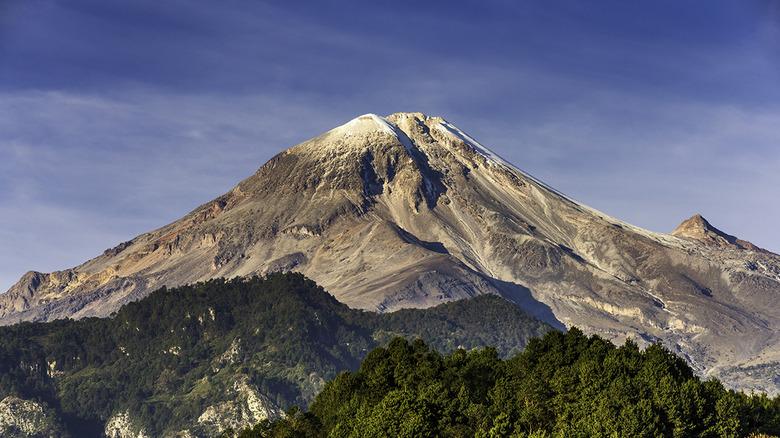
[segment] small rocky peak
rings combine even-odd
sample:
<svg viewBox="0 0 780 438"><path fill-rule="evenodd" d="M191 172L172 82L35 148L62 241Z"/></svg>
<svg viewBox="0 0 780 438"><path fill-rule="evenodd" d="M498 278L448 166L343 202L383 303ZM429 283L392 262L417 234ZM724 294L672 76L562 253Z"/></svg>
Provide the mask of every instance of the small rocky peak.
<svg viewBox="0 0 780 438"><path fill-rule="evenodd" d="M723 234L710 224L704 217L699 214L697 214L681 223L671 234L680 237L688 237L695 238L695 236L709 232L714 232L719 234Z"/></svg>
<svg viewBox="0 0 780 438"><path fill-rule="evenodd" d="M764 252L766 251L749 242L739 239L734 236L725 233L714 227L699 213L681 223L673 232L669 233L674 236L698 241L707 246L714 247L733 248L753 251Z"/></svg>

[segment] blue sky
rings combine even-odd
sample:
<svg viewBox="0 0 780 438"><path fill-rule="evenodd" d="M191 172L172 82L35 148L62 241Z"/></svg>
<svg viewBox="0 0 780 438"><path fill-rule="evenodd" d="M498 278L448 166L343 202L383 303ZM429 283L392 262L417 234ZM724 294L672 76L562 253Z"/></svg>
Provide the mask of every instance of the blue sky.
<svg viewBox="0 0 780 438"><path fill-rule="evenodd" d="M619 219L654 231L667 232L698 212L719 229L780 253L780 4L776 1L452 1L442 5L431 2L261 1L7 0L0 2L0 291L8 289L27 269L47 272L74 267L120 242L170 222L233 187L275 154L365 113L386 115L403 110L442 116L515 165L574 198Z"/></svg>

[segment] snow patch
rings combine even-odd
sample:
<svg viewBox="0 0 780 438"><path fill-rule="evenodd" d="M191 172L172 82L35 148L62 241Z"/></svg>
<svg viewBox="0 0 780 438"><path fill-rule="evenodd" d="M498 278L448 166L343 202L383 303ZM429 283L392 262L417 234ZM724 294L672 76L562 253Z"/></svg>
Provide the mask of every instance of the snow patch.
<svg viewBox="0 0 780 438"><path fill-rule="evenodd" d="M411 157L415 159L416 148L408 136L399 128L385 118L372 113L368 113L360 116L341 126L329 132L333 134L349 137L357 135L364 135L378 132L390 136L394 138L403 145Z"/></svg>
<svg viewBox="0 0 780 438"><path fill-rule="evenodd" d="M374 114L365 114L356 118L336 129L335 131L341 132L348 137L357 134L373 132L377 132L376 127L379 126L379 131L389 136L398 137L396 128L385 119Z"/></svg>
<svg viewBox="0 0 780 438"><path fill-rule="evenodd" d="M385 118L378 116L374 114L367 114L367 116L371 118L377 125L379 125L383 133L393 136L397 137L396 128L389 123Z"/></svg>
<svg viewBox="0 0 780 438"><path fill-rule="evenodd" d="M434 126L440 133L453 137L466 143L487 159L489 164L503 166L512 168L513 166L508 162L487 148L482 145L459 129L445 120L443 119Z"/></svg>

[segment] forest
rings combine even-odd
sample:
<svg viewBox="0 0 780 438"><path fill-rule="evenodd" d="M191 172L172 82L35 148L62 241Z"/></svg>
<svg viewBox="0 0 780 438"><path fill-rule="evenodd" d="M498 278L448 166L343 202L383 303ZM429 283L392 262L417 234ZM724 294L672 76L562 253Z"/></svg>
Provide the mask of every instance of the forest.
<svg viewBox="0 0 780 438"><path fill-rule="evenodd" d="M11 396L34 401L47 408L46 425L39 436L62 437L102 437L107 419L126 411L148 436L173 436L186 429L191 436L232 438L287 437L761 437L780 435L780 399L728 390L717 379L700 380L683 360L658 343L642 348L630 339L619 347L596 335L587 336L575 327L564 333L551 328L500 297L485 295L421 310L405 310L384 314L350 309L301 274L286 273L248 279L216 280L156 291L143 300L127 304L110 317L21 324L0 328L0 399ZM235 401L237 381L255 387L280 414L241 430L199 423L199 418L211 407ZM2 436L26 436L11 429L4 429Z"/></svg>
<svg viewBox="0 0 780 438"><path fill-rule="evenodd" d="M725 389L717 379L699 380L684 361L656 342L641 350L631 339L619 348L596 335L588 337L575 327L565 332L549 331L540 339L532 339L523 352L504 360L492 347L441 355L419 339L410 342L398 336L385 347L376 347L366 357L358 371L341 373L326 385L307 411L293 408L276 421L265 421L237 433L225 430L221 437L255 438L268 437L523 437L533 438L622 437L630 438L671 437L720 437L724 438L767 437L780 434L780 399Z"/></svg>
<svg viewBox="0 0 780 438"><path fill-rule="evenodd" d="M256 389L280 412L294 406L307 407L326 382L345 370L358 370L363 359L377 346L386 345L395 337L420 338L443 354L493 345L499 357L510 357L522 349L530 338L542 335L552 328L522 311L519 307L497 296L481 296L422 310L406 310L385 314L349 309L309 279L295 272L248 279L216 280L174 288L157 290L142 300L127 304L109 318L66 319L47 323L25 323L0 328L0 401L8 396L34 401L47 408L47 436L102 437L106 421L117 413L127 412L151 436L162 436L186 429L196 436L215 436L221 431L197 421L208 408L235 398L235 382L244 382ZM14 432L5 429L2 436L13 436Z"/></svg>

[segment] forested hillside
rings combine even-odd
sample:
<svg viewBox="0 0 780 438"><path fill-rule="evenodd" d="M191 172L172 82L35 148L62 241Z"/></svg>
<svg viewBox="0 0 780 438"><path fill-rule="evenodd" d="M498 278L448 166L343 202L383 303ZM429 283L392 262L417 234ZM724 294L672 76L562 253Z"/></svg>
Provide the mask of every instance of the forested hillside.
<svg viewBox="0 0 780 438"><path fill-rule="evenodd" d="M46 416L37 430L52 436L102 436L109 424L149 436L166 436L185 430L197 436L213 436L228 427L238 428L256 423L265 415L274 416L293 405L307 407L326 382L345 370L356 370L369 351L399 335L422 338L443 353L495 344L498 356L507 357L523 348L529 338L544 334L550 327L528 315L515 305L497 296L481 296L428 309L379 314L349 309L303 275L290 273L250 279L214 280L174 289L160 289L141 301L128 304L111 317L22 324L0 328L0 399L33 401ZM23 426L0 419L0 431L6 436L30 435Z"/></svg>
<svg viewBox="0 0 780 438"><path fill-rule="evenodd" d="M550 330L542 339L533 339L523 352L504 361L493 347L470 351L461 350L442 356L420 340L410 343L400 338L393 339L387 348L377 347L365 358L358 372L344 372L327 384L307 412L292 409L286 417L273 422L266 421L236 434L227 430L222 437L258 438L273 437L554 437L558 438L595 437L626 438L659 437L754 437L780 434L780 397L774 399L727 390L716 380L700 381L684 361L657 343L642 350L630 340L618 348L598 336L586 337L576 328L564 333Z"/></svg>

